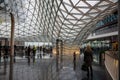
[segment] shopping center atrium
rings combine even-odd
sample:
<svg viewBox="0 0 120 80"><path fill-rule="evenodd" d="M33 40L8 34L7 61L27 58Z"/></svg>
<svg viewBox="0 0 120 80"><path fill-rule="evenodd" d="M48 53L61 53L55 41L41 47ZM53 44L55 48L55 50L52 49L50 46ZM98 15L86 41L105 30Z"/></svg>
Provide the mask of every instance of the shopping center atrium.
<svg viewBox="0 0 120 80"><path fill-rule="evenodd" d="M120 34L119 36L120 28L120 0L0 0L0 80L120 80L119 75L120 69L119 71L120 41ZM93 77L87 77L86 71L81 70L81 67L84 62L84 52L87 45L89 45L93 51L93 61L92 65L93 71ZM35 49L35 54L34 52Z"/></svg>

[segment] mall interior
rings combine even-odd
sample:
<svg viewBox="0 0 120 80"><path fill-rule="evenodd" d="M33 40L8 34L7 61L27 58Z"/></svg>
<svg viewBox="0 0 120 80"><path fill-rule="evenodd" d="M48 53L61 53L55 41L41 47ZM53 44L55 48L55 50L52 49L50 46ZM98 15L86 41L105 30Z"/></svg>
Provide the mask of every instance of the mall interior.
<svg viewBox="0 0 120 80"><path fill-rule="evenodd" d="M119 66L120 62L120 0L0 0L0 80L120 80L119 74L120 72ZM89 46L91 52L87 52L89 53L86 59L86 51L88 46ZM87 59L89 63L87 65Z"/></svg>

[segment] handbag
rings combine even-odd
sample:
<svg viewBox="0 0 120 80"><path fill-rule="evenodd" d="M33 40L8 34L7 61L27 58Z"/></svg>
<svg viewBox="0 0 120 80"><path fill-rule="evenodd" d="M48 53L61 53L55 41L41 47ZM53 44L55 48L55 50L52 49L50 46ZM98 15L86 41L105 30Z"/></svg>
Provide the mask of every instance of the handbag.
<svg viewBox="0 0 120 80"><path fill-rule="evenodd" d="M81 67L81 70L86 71L87 71L88 67L86 63L84 62Z"/></svg>

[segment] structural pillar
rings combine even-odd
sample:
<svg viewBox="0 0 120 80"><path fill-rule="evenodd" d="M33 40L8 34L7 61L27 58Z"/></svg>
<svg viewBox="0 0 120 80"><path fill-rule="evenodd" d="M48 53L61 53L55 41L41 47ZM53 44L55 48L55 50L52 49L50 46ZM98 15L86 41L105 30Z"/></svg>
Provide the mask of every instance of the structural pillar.
<svg viewBox="0 0 120 80"><path fill-rule="evenodd" d="M119 76L120 74L120 0L118 0L118 48L119 60L119 68L118 66L119 72ZM120 80L120 75L119 78L118 80Z"/></svg>
<svg viewBox="0 0 120 80"><path fill-rule="evenodd" d="M58 73L59 69L59 39L57 39L56 42L56 70Z"/></svg>
<svg viewBox="0 0 120 80"><path fill-rule="evenodd" d="M60 66L62 69L63 65L63 42L64 41L60 40L61 44L60 42L61 49L60 47L61 54L60 52L60 64L61 62Z"/></svg>
<svg viewBox="0 0 120 80"><path fill-rule="evenodd" d="M13 67L14 59L13 61L14 57L14 30L15 24L14 17L12 13L10 13L11 19L11 31L10 44L10 69L9 76L9 80L13 80Z"/></svg>

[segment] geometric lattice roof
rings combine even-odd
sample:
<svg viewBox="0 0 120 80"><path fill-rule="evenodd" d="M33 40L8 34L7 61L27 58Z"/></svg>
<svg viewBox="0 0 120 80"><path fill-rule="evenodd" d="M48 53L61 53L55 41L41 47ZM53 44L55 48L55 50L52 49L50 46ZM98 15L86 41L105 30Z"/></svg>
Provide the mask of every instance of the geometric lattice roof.
<svg viewBox="0 0 120 80"><path fill-rule="evenodd" d="M119 0L0 0L0 37L5 37L9 38L10 36L10 31L11 23L9 13L11 12L11 10L15 17L15 38L16 40L25 41L46 41L55 42L56 39L61 39L65 42L63 43L68 43L77 44L84 40L85 40L88 35L94 28L95 24L105 16L109 14L114 11L117 7L117 1Z"/></svg>

